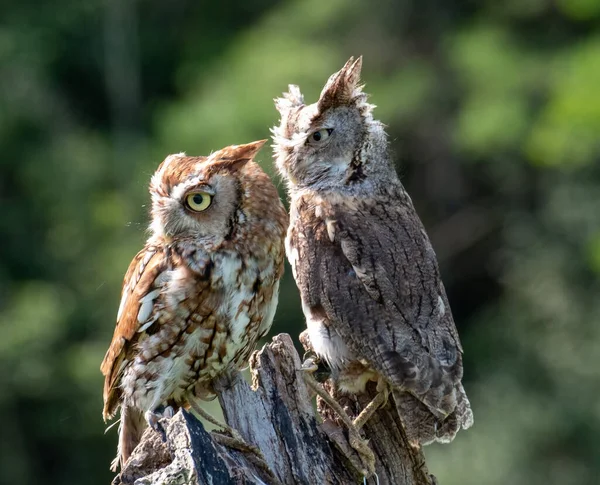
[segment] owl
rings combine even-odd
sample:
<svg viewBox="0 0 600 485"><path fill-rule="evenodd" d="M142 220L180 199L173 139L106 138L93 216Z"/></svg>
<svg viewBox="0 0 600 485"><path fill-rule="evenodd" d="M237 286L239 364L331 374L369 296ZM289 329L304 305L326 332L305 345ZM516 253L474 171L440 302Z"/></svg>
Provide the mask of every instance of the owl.
<svg viewBox="0 0 600 485"><path fill-rule="evenodd" d="M170 415L181 406L199 409L198 401L215 398L214 381L226 373L244 366L259 339L269 331L275 314L285 255L284 240L288 217L272 182L253 159L266 140L243 145L226 147L207 157L179 154L166 157L151 179L150 190L152 201L150 235L144 247L133 259L125 276L114 336L101 366L105 378L103 416L106 421L120 411L118 455L111 465L113 470L127 461L147 425L159 430L158 418Z"/></svg>
<svg viewBox="0 0 600 485"><path fill-rule="evenodd" d="M363 392L370 381L377 382L380 393L354 426L362 425L373 411L385 402L390 391L409 440L416 446L452 440L460 428L470 428L474 419L461 381L463 374L462 349L431 243L407 193L396 174L383 124L373 118L374 106L368 103L359 80L362 61L349 59L343 68L329 78L316 103L306 105L298 87L293 85L275 104L281 116L280 125L272 129L276 164L286 183L290 199L290 224L286 239L286 250L301 297L310 342L317 356L331 368L333 380L339 391L355 394Z"/></svg>

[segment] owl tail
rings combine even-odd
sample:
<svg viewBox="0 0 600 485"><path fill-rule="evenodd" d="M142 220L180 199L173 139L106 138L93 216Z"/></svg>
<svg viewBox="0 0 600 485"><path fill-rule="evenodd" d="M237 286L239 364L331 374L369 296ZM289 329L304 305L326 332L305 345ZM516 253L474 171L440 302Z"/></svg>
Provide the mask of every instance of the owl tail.
<svg viewBox="0 0 600 485"><path fill-rule="evenodd" d="M459 383L457 389L457 404L456 411L460 425L463 429L467 429L471 427L474 422L473 413L471 409L470 403L467 397L464 389L461 383Z"/></svg>
<svg viewBox="0 0 600 485"><path fill-rule="evenodd" d="M392 391L393 398L408 439L413 445L427 445L435 441L446 443L451 442L461 428L468 429L473 423L473 416L467 396L461 383L458 383L456 389L456 406L450 414L442 419L434 414L424 403L412 394L396 389Z"/></svg>
<svg viewBox="0 0 600 485"><path fill-rule="evenodd" d="M119 467L122 469L137 445L140 441L143 433L147 425L146 421L142 412L135 408L122 404L121 409L121 413L119 429L119 439L117 455L111 464L111 471L116 472Z"/></svg>

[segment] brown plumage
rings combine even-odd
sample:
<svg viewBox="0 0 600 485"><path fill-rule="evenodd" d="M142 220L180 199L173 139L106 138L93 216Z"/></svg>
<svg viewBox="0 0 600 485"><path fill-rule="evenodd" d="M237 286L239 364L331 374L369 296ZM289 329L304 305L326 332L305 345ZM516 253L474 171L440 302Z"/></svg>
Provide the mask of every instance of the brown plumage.
<svg viewBox="0 0 600 485"><path fill-rule="evenodd" d="M115 332L101 367L105 376L103 417L108 420L121 410L119 451L112 468L124 464L137 444L147 423L154 424L166 409L170 412L197 400L214 398L213 382L225 373L243 366L260 338L270 329L278 299L279 281L283 272L283 238L288 219L274 186L269 178L252 159L265 141L228 147L207 157L188 157L183 154L169 156L159 167L151 181L152 207L151 235L144 248L134 258L125 276Z"/></svg>
<svg viewBox="0 0 600 485"><path fill-rule="evenodd" d="M436 256L411 200L398 178L388 148L387 137L381 123L373 119L371 106L359 83L361 58L349 61L341 71L331 76L316 104L306 105L296 85L275 103L281 114L281 124L273 130L277 165L287 184L290 197L291 219L286 242L286 249L301 296L311 344L318 356L332 367L334 381L341 390L351 393L363 392L368 381L378 381L391 391L409 439L416 444L451 441L459 429L471 426L473 420L470 406L462 385L462 348L439 272Z"/></svg>

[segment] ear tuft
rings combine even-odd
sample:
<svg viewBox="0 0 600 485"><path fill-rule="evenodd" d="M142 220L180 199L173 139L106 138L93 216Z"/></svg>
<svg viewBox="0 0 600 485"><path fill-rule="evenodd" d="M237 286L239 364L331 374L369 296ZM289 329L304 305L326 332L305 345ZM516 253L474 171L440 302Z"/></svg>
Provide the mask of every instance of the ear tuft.
<svg viewBox="0 0 600 485"><path fill-rule="evenodd" d="M207 175L210 176L218 172L225 171L233 171L239 169L248 162L251 161L266 142L266 139L242 145L234 145L226 147L210 155L207 161L212 163L207 170Z"/></svg>
<svg viewBox="0 0 600 485"><path fill-rule="evenodd" d="M359 84L362 65L362 55L356 60L352 57L348 60L341 70L331 76L325 85L321 93L318 103L318 108L321 113L331 107L349 104L355 98L362 93L362 88Z"/></svg>
<svg viewBox="0 0 600 485"><path fill-rule="evenodd" d="M283 93L283 97L274 99L276 108L283 117L291 108L300 107L304 105L304 99L302 93L297 85L288 85L289 90L287 93Z"/></svg>
<svg viewBox="0 0 600 485"><path fill-rule="evenodd" d="M258 152L266 142L267 140L265 139L242 145L234 145L226 147L212 154L211 158L214 160L251 160Z"/></svg>

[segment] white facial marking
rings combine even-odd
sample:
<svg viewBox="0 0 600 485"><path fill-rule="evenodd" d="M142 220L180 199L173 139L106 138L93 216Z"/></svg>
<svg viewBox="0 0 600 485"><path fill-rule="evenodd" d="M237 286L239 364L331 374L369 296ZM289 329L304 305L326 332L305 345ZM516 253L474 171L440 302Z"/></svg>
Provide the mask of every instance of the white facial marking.
<svg viewBox="0 0 600 485"><path fill-rule="evenodd" d="M190 188L195 186L200 185L204 182L204 176L200 175L189 179L182 182L176 185L171 191L171 198L178 201L182 199L185 192Z"/></svg>

